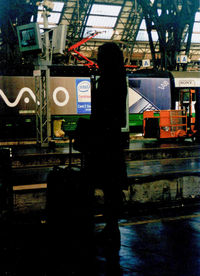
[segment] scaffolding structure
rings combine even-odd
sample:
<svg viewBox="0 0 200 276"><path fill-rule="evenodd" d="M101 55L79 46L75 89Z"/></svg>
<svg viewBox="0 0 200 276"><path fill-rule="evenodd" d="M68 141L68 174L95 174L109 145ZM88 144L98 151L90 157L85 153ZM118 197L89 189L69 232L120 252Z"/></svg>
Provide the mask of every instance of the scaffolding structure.
<svg viewBox="0 0 200 276"><path fill-rule="evenodd" d="M50 84L49 86L50 80L49 71L50 71L48 67L44 68L40 68L39 70L34 70L35 84L36 106L36 138L37 144L43 147L48 146L50 141L51 135L51 126L50 113L49 98Z"/></svg>

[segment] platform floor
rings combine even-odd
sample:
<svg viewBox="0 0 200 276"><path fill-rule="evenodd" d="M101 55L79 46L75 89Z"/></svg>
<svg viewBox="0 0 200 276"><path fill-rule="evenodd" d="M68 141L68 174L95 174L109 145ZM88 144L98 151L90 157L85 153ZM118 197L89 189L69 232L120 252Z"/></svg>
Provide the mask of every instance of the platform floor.
<svg viewBox="0 0 200 276"><path fill-rule="evenodd" d="M54 228L50 229L43 222L34 224L32 223L23 224L19 223L5 227L1 226L0 233L0 275L39 275L43 276L48 275L66 275L117 276L121 275L128 276L196 276L200 275L200 206L197 205L192 207L179 206L179 208L173 209L157 209L156 213L150 214L136 215L137 209L134 216L133 210L129 213L123 215L119 222L121 237L121 245L119 249L115 244L106 243L102 240L97 239L97 234L104 228L104 223L98 219L94 222L94 231L91 222L85 217L79 217L75 220L70 220L67 216L63 218L63 222L57 222Z"/></svg>
<svg viewBox="0 0 200 276"><path fill-rule="evenodd" d="M119 223L121 238L120 248L117 242L111 243L99 238L99 234L105 225L101 214L94 216L83 206L79 206L79 210L72 215L70 211L58 212L58 220L50 227L40 212L34 213L19 213L0 221L0 276L9 275L39 275L43 276L50 275L65 275L74 276L78 275L105 276L192 276L200 276L200 202L196 200L186 205L181 199L174 208L163 206L151 209L147 208L141 211L137 205L130 206L122 213ZM157 160L128 161L128 172L129 178L135 181L150 177L158 178L163 176L178 175L189 175L194 174L198 176L200 172L200 155L195 157ZM47 174L51 168L41 167L23 168L15 169L15 187L20 185L45 183ZM157 143L135 141L130 144L135 149L159 147ZM21 148L17 154L39 154L37 149ZM68 152L68 148L55 149L64 154ZM33 194L35 204L39 201L38 193ZM164 144L163 147L169 147L173 150L177 145ZM196 145L197 154L200 146ZM49 153L43 149L42 154Z"/></svg>
<svg viewBox="0 0 200 276"><path fill-rule="evenodd" d="M104 271L98 275L108 275L105 274L106 269L111 270L109 275L152 276L195 276L200 275L200 214L198 210L187 213L189 212L185 210L179 210L169 214L153 216L148 216L141 218L131 218L127 220L122 220L120 224L121 238L121 246L118 257L118 262L116 257L116 261L115 266L112 265L112 259L109 261L109 257L102 259L101 254L97 255L97 258L100 264L104 264ZM105 266L107 262L108 267Z"/></svg>
<svg viewBox="0 0 200 276"><path fill-rule="evenodd" d="M181 158L173 158L154 160L145 160L127 161L127 173L130 184L143 181L167 178L170 177L174 177L198 175L200 174L200 157L185 157ZM45 184L49 173L53 169L52 165L48 166L22 167L13 169L13 186L19 186L36 184L42 184L40 188L46 188Z"/></svg>
<svg viewBox="0 0 200 276"><path fill-rule="evenodd" d="M130 179L137 178L158 177L166 175L178 174L182 175L195 174L199 174L200 170L200 144L194 144L190 141L185 141L184 143L166 142L160 143L156 140L137 139L131 141L129 148L125 150L125 154L127 163L127 172ZM15 169L16 176L19 175L19 182L13 185L22 185L26 182L28 178L30 178L29 182L27 184L45 183L48 172L55 165L67 165L69 160L69 145L67 142L66 144L55 148L40 148L32 145L30 146L15 146L11 148L12 160L13 167ZM72 150L72 163L80 165L80 153ZM20 178L20 173L24 177ZM30 177L30 171L32 176L31 179Z"/></svg>

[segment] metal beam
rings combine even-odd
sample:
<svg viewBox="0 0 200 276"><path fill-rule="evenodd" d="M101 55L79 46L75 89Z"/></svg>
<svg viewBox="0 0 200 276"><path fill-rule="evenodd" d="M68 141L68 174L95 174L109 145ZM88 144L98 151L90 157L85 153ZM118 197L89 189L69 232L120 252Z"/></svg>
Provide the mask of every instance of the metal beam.
<svg viewBox="0 0 200 276"><path fill-rule="evenodd" d="M156 29L159 39L159 46L161 57L160 65L160 69L167 70L167 69L174 70L176 67L176 55L179 54L182 49L183 42L182 39L185 34L186 26L189 25L188 31L189 30L186 49L185 50L185 54L188 54L191 45L192 23L194 19L195 14L199 6L198 0L190 1L192 0L182 0L178 1L170 0L154 1L154 4L152 5L150 0L138 0L138 1L142 7L146 22L150 45L154 66L155 68L157 65L155 58L155 47L151 35L152 30ZM158 7L161 11L160 16L157 11Z"/></svg>

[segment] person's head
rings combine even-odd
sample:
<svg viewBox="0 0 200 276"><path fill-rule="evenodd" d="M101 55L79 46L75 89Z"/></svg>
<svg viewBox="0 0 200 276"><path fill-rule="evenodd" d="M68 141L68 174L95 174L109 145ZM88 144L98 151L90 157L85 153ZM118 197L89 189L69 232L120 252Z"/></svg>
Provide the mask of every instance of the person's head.
<svg viewBox="0 0 200 276"><path fill-rule="evenodd" d="M123 54L119 47L115 43L111 42L109 42L100 46L98 50L98 58L97 62L100 70L102 73L107 71L111 73L113 72L117 72L123 68L124 68L123 58Z"/></svg>

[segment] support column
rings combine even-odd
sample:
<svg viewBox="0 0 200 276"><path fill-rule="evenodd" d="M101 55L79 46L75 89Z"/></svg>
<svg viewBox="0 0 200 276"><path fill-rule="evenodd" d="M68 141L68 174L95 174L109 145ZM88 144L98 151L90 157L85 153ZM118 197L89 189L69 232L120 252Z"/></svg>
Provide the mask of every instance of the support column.
<svg viewBox="0 0 200 276"><path fill-rule="evenodd" d="M49 66L51 63L50 57L51 51L48 28L48 11L45 7L43 11L44 27L44 32L45 30L44 37L44 60L38 56L37 65L35 68L35 78L36 100L36 128L37 132L36 134L37 144L43 147L48 146L51 138L51 126L50 103L49 99L50 89L50 71Z"/></svg>
<svg viewBox="0 0 200 276"><path fill-rule="evenodd" d="M35 79L35 84L36 106L36 134L37 144L43 147L48 146L51 138L51 124L49 96L50 89L49 84L50 82L49 69L46 65L46 68L41 66L37 68L39 69L34 71Z"/></svg>

